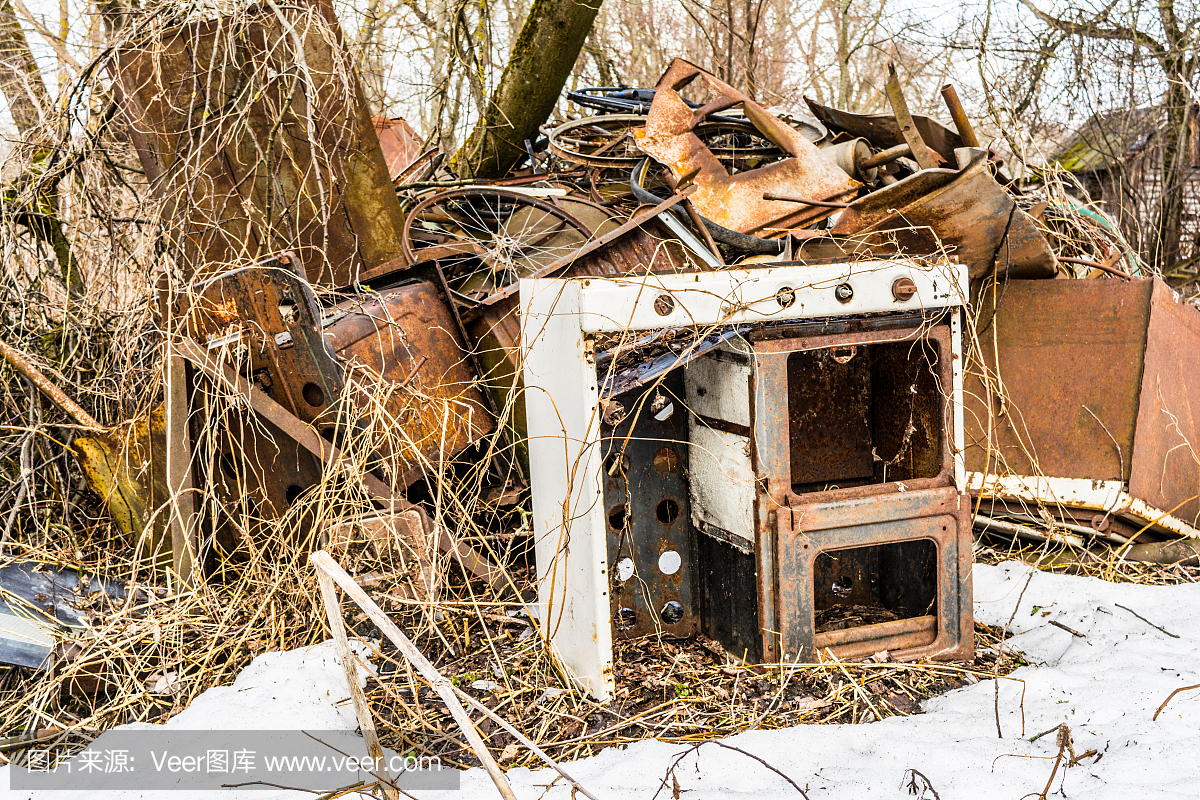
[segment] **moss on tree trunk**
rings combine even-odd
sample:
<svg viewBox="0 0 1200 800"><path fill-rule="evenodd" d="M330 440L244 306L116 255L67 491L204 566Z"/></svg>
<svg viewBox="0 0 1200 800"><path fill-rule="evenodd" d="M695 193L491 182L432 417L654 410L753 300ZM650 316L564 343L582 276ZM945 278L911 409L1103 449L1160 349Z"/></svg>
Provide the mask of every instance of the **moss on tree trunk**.
<svg viewBox="0 0 1200 800"><path fill-rule="evenodd" d="M506 174L526 152L524 142L535 137L539 127L549 116L584 44L601 4L601 0L534 0L500 80L489 100L486 111L469 138L454 157L453 166L463 178L494 178Z"/></svg>

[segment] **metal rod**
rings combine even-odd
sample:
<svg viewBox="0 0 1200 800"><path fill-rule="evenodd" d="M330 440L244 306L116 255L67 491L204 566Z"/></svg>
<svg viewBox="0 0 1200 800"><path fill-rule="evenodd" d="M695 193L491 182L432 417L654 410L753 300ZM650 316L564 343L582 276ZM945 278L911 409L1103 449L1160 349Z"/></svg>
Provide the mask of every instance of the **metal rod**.
<svg viewBox="0 0 1200 800"><path fill-rule="evenodd" d="M1087 536L1092 536L1119 544L1125 544L1130 540L1118 534L1100 532L1093 528L1069 522L1056 518L1054 523L1063 528ZM1042 521L1034 517L1007 511L1005 515L1021 521L1028 522L1039 525Z"/></svg>
<svg viewBox="0 0 1200 800"><path fill-rule="evenodd" d="M1072 257L1058 256L1057 260L1061 262L1077 264L1094 268L1124 279L1132 282L1133 276L1114 267L1108 266L1092 260Z"/></svg>
<svg viewBox="0 0 1200 800"><path fill-rule="evenodd" d="M775 201L781 201L797 203L818 207L839 209L851 207L849 203L825 200L816 200L791 196L780 195L773 193L764 193L762 196L764 200Z"/></svg>
<svg viewBox="0 0 1200 800"><path fill-rule="evenodd" d="M922 170L935 168L936 164L915 124L907 105L894 63L888 62L888 76L886 84L886 91L898 124L905 139L912 151L912 156Z"/></svg>
<svg viewBox="0 0 1200 800"><path fill-rule="evenodd" d="M985 531L993 529L1002 533L1039 542L1050 542L1060 544L1066 544L1079 549L1085 549L1085 544L1082 538L1073 534L1064 533L1054 534L1036 530L1027 526L1010 523L976 514L974 526Z"/></svg>
<svg viewBox="0 0 1200 800"><path fill-rule="evenodd" d="M103 431L105 427L68 396L56 385L28 361L24 354L0 340L0 352L8 363L40 390L45 396L82 426Z"/></svg>
<svg viewBox="0 0 1200 800"><path fill-rule="evenodd" d="M814 637L814 648L819 650L824 648L869 641L898 638L903 636L913 640L912 644L890 646L888 650L903 649L908 646L920 646L931 633L936 634L938 625L936 616L924 615L912 618L860 626L840 630L817 633Z"/></svg>
<svg viewBox="0 0 1200 800"><path fill-rule="evenodd" d="M953 84L947 84L942 87L941 92L955 126L965 146L980 149L981 145L967 116Z"/></svg>

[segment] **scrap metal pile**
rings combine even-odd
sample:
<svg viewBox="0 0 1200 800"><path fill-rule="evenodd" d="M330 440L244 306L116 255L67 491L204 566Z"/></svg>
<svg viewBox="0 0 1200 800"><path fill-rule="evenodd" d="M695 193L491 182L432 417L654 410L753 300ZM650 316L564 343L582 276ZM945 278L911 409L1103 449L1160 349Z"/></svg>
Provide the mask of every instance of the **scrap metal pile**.
<svg viewBox="0 0 1200 800"><path fill-rule="evenodd" d="M569 103L596 113L544 126L519 165L501 180L464 180L402 120L372 120L330 13L288 8L190 24L120 53L112 70L118 100L151 185L178 233L180 257L161 283L161 322L170 344L162 407L124 433L77 441L79 458L120 524L185 582L223 572L270 524L343 556L359 545L392 548L409 569L404 591L414 598L437 597L440 549L494 589L506 585L505 560L481 539L466 541L441 489L448 473L494 508L532 504L540 616L555 652L596 698L613 692L612 638L705 633L748 662L779 662L825 651L841 657L969 659L973 652L970 582L973 524L993 535L1063 543L1079 552L1103 542L1134 548L1199 537L1200 458L1193 449L1200 315L1155 278L1135 278L1114 266L1129 257L1100 223L1020 189L976 136L951 86L942 90L951 126L910 111L894 68L886 81L892 114L860 115L808 102L809 115L775 113L696 65L675 59L654 88L591 88L567 93ZM1194 548L1173 544L1173 556L1195 558Z"/></svg>

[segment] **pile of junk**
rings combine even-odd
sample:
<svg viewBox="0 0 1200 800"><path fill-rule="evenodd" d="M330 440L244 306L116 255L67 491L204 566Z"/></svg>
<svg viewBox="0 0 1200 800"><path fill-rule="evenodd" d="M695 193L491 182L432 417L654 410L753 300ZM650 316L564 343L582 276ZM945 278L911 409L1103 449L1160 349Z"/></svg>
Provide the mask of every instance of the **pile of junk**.
<svg viewBox="0 0 1200 800"><path fill-rule="evenodd" d="M1000 540L1044 541L1075 555L1116 547L1129 559L1194 562L1200 552L1200 435L1200 313L1143 270L1104 217L1017 185L996 153L981 145L952 86L942 89L949 124L911 112L894 68L885 81L891 113L864 116L807 101L807 113L775 113L698 66L676 58L654 88L600 87L567 92L567 107L587 113L544 125L517 166L499 180L464 179L403 120L371 118L334 18L295 7L183 25L113 57L114 94L149 181L178 233L179 257L158 296L168 342L163 405L131 428L77 439L76 454L111 513L180 580L204 580L250 531L245 518L318 525L317 544L382 534L406 543L421 579L412 591L436 592L428 567L439 549L496 590L506 585L501 554L461 536L429 483L449 463L465 465L490 503L528 509L542 634L576 680L601 701L612 694L614 639L706 635L751 664L803 660L827 649L840 658L971 660L973 531ZM358 481L374 512L319 524L289 510L331 478ZM366 420L377 449L364 469L335 470ZM198 504L196 487L208 487L221 502Z"/></svg>

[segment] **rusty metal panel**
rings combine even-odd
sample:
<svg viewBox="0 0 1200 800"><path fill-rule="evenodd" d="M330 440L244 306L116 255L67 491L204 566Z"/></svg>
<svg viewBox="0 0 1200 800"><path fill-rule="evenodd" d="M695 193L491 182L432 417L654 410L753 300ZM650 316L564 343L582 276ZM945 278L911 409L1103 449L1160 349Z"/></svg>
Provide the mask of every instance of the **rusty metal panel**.
<svg viewBox="0 0 1200 800"><path fill-rule="evenodd" d="M674 59L660 80L644 127L632 131L638 148L670 168L676 180L692 174L698 189L690 201L703 216L723 226L747 234L804 225L829 215L829 210L802 203L766 200L763 194L780 194L819 200L835 199L861 186L799 132L768 112L764 107L702 69L681 59ZM746 117L764 136L792 157L732 175L693 131L708 111L727 108L740 104ZM704 108L693 110L678 93L696 79L719 98Z"/></svg>
<svg viewBox="0 0 1200 800"><path fill-rule="evenodd" d="M1107 280L1009 281L977 298L979 343L965 376L966 467L973 472L1128 481L1134 459L1135 429L1138 419L1144 355L1151 312L1151 279L1128 282ZM1158 348L1171 348L1171 342L1161 341Z"/></svg>
<svg viewBox="0 0 1200 800"><path fill-rule="evenodd" d="M320 3L282 8L256 6L236 15L166 30L119 52L111 68L119 106L130 123L130 135L155 193L166 201L165 214L175 222L191 272L204 276L282 250L295 250L307 278L313 283L334 288L351 284L359 272L400 256L401 211L357 79L330 6Z"/></svg>
<svg viewBox="0 0 1200 800"><path fill-rule="evenodd" d="M373 121L375 130L379 139L389 178L395 181L416 160L421 153L422 138L404 118L374 117Z"/></svg>
<svg viewBox="0 0 1200 800"><path fill-rule="evenodd" d="M843 362L829 349L793 353L788 357L789 391L787 395L791 477L792 484L853 481L870 478L873 473L870 388L871 378L869 360L859 356L849 346L843 349L848 360ZM793 376L798 370L803 372L803 392Z"/></svg>
<svg viewBox="0 0 1200 800"><path fill-rule="evenodd" d="M994 274L1016 278L1053 277L1057 272L1057 261L1044 235L990 174L986 151L959 149L959 169L926 169L851 202L842 212L831 231L834 236L856 236L886 231L903 254L949 254L967 266L972 280Z"/></svg>
<svg viewBox="0 0 1200 800"><path fill-rule="evenodd" d="M380 454L385 463L396 462L395 486L400 489L424 477L426 464L437 465L483 437L495 427L475 380L475 376L447 299L429 282L417 282L365 297L342 302L333 309L344 314L328 325L324 334L345 367L352 401L367 409L379 397L385 397L385 411L400 435L380 435Z"/></svg>
<svg viewBox="0 0 1200 800"><path fill-rule="evenodd" d="M261 265L234 270L199 284L187 298L187 320L193 337L213 350L224 349L238 369L274 400L310 424L336 402L343 388L342 372L321 333L321 311L310 286L287 268L295 265L294 257L287 254Z"/></svg>
<svg viewBox="0 0 1200 800"><path fill-rule="evenodd" d="M288 268L295 264L292 255L285 254L262 264L235 270L198 283L183 299L185 308L181 309L192 336L215 353L223 352L235 369L271 398L304 422L334 424L326 412L336 404L344 386L340 367L321 334L321 312L310 285ZM213 439L215 464L199 464L227 505L244 502L252 517L264 519L281 518L304 492L321 481L322 470L319 461L273 423L230 410L220 419L207 419L204 414L192 415L192 441ZM219 518L215 529L217 547L230 554L239 544L237 529ZM210 389L199 389L191 404L196 408L211 408L202 398Z"/></svg>
<svg viewBox="0 0 1200 800"><path fill-rule="evenodd" d="M1150 300L1149 319L1129 483L1129 493L1196 526L1200 516L1200 413L1200 310L1182 301L1162 280L1154 279Z"/></svg>

